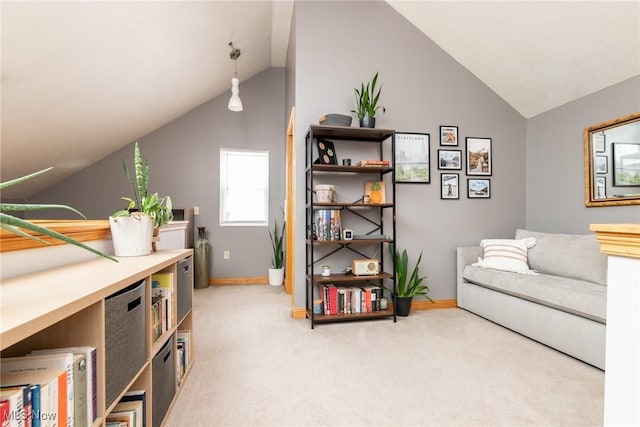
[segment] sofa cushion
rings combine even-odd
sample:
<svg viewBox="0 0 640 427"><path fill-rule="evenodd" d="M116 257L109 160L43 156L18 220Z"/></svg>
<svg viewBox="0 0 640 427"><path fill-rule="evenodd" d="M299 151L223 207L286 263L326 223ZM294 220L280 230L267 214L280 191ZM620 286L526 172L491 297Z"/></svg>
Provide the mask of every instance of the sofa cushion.
<svg viewBox="0 0 640 427"><path fill-rule="evenodd" d="M467 265L463 272L463 277L469 282L500 292L524 299L602 323L606 323L606 287L585 281L563 277L544 274L534 275L524 275L508 272L485 269Z"/></svg>
<svg viewBox="0 0 640 427"><path fill-rule="evenodd" d="M485 239L481 241L480 245L483 249L483 258L478 258L478 262L472 265L479 267L513 272L523 274L529 274L534 273L529 269L527 261L529 248L535 245L535 238L526 238L524 239Z"/></svg>
<svg viewBox="0 0 640 427"><path fill-rule="evenodd" d="M562 276L591 282L606 286L607 270L607 256L600 252L600 247L595 234L579 235L548 233L517 229L515 236L517 240L533 236L536 240L536 245L529 250L529 267L541 273Z"/></svg>

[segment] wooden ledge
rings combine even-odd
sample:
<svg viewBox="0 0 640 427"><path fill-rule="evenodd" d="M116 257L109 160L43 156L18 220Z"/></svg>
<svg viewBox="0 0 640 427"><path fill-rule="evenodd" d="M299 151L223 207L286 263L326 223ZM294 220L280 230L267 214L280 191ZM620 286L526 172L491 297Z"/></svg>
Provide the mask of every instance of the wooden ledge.
<svg viewBox="0 0 640 427"><path fill-rule="evenodd" d="M88 241L109 239L111 238L109 220L33 220L32 222L38 225L46 227L79 241L84 242ZM4 230L0 230L0 253L5 252L28 249L46 247L47 245L35 240L13 234ZM67 244L65 242L34 232L22 230L43 240L53 245Z"/></svg>
<svg viewBox="0 0 640 427"><path fill-rule="evenodd" d="M601 252L611 255L626 257L636 258L640 259L640 223L638 224L590 224L590 230L594 231L601 246Z"/></svg>

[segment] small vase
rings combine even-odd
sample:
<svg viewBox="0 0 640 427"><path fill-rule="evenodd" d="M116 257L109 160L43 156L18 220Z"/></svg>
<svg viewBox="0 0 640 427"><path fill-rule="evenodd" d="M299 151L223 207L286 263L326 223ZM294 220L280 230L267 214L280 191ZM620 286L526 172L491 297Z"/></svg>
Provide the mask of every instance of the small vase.
<svg viewBox="0 0 640 427"><path fill-rule="evenodd" d="M366 116L359 119L360 127L367 128L375 128L375 117L372 117Z"/></svg>
<svg viewBox="0 0 640 427"><path fill-rule="evenodd" d="M206 237L205 227L198 227L198 238L195 243L194 253L195 263L194 275L195 277L194 287L199 289L202 288L207 288L209 285L209 273L210 251L210 246Z"/></svg>

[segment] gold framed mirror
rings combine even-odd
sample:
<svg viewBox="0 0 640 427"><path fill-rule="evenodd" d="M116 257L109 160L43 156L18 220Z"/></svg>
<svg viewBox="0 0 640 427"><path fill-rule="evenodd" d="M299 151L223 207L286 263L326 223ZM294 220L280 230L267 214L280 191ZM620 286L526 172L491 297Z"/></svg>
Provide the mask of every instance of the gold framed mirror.
<svg viewBox="0 0 640 427"><path fill-rule="evenodd" d="M585 184L585 203L587 207L615 206L626 205L640 205L640 112L588 127L584 129L584 162Z"/></svg>

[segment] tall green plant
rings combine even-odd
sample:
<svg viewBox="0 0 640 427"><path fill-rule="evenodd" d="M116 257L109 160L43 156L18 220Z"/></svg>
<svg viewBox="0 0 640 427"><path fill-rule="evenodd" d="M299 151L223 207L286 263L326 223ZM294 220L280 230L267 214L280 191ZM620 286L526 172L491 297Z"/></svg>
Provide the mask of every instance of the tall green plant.
<svg viewBox="0 0 640 427"><path fill-rule="evenodd" d="M274 223L273 232L269 230L270 239L271 239L273 255L272 258L272 268L284 268L284 244L285 222L283 221L282 227L278 228L277 219L274 219Z"/></svg>
<svg viewBox="0 0 640 427"><path fill-rule="evenodd" d="M374 118L378 110L382 108L383 114L386 110L385 107L378 105L381 92L381 85L376 92L376 86L378 78L378 72L376 72L371 82L369 82L365 85L363 81L360 89L356 88L354 89L356 98L356 103L357 109L351 111L357 114L358 118L370 117Z"/></svg>
<svg viewBox="0 0 640 427"><path fill-rule="evenodd" d="M86 219L82 213L70 206L57 204L38 204L8 203L0 202L0 228L17 235L41 242L41 243L48 245L51 243L32 235L22 230L23 229L42 234L76 246L95 254L116 262L119 262L114 258L65 235L50 229L6 213L7 212L22 212L49 209L65 209L73 212ZM28 180L41 175L49 171L54 168L50 167L40 171L18 178L0 184L0 190L8 187Z"/></svg>
<svg viewBox="0 0 640 427"><path fill-rule="evenodd" d="M396 274L396 295L400 297L411 297L419 295L424 297L430 301L435 302L428 296L429 288L422 283L426 276L420 278L419 267L422 256L422 251L420 254L417 261L410 274L409 273L408 255L406 249L401 254L396 250L394 255Z"/></svg>

